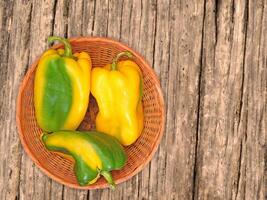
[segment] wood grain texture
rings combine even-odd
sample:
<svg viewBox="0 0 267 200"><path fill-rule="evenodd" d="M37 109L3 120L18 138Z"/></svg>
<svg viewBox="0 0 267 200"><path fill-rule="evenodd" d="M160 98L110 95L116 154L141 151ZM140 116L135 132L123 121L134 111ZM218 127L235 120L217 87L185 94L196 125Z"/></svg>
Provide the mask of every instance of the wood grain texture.
<svg viewBox="0 0 267 200"><path fill-rule="evenodd" d="M266 199L267 169L266 165L267 97L267 0L194 0L188 1L166 0L135 0L98 0L53 0L1 0L0 5L0 91L2 96L0 102L0 199L39 199L68 199L72 200L129 199L242 199L252 200ZM89 191L71 189L55 182L43 174L32 162L21 147L16 128L15 117L15 108L19 85L28 67L48 46L46 38L51 35L70 37L75 36L100 36L113 38L128 45L144 56L154 69L160 80L166 105L166 117L165 132L159 148L151 162L140 173L124 183L118 185L114 192L108 189Z"/></svg>

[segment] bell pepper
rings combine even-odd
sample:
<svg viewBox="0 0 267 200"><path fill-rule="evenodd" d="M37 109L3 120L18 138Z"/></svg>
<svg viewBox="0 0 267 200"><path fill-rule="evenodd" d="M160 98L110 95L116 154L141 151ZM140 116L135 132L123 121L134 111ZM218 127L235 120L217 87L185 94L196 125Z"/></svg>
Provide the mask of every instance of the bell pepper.
<svg viewBox="0 0 267 200"><path fill-rule="evenodd" d="M117 62L122 56L133 57L130 52L126 51L118 54L113 60L112 64L107 65L102 68L98 67L92 69L91 86L91 93L95 98L99 107L99 111L96 117L96 130L109 134L117 138L120 142L122 144L126 146L135 142L140 135L143 128L143 120L144 116L143 112L142 99L143 88L142 83L142 75L141 71L136 63L129 59Z"/></svg>
<svg viewBox="0 0 267 200"><path fill-rule="evenodd" d="M120 143L113 137L109 135L99 132L93 131L89 132L69 131L59 131L49 134L42 134L42 140L44 144L48 150L63 153L71 156L75 160L74 169L75 174L78 182L81 186L92 184L97 181L102 174L112 188L116 187L110 172L112 170L116 170L120 169L125 165L126 161L126 155Z"/></svg>
<svg viewBox="0 0 267 200"><path fill-rule="evenodd" d="M56 50L52 49L47 50L41 57L37 67L34 83L34 99L35 113L38 124L44 131L51 132L61 130L75 130L79 125L83 119L87 110L90 90L90 83L91 61L90 56L85 52L72 54L72 49L68 40L60 37L49 37L48 42L59 41L64 44L64 50L60 49Z"/></svg>

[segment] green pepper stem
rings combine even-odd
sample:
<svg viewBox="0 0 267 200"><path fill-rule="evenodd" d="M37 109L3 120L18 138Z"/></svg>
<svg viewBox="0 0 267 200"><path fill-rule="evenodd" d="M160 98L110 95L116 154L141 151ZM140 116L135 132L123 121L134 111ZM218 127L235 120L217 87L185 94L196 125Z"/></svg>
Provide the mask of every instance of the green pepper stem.
<svg viewBox="0 0 267 200"><path fill-rule="evenodd" d="M127 51L122 51L124 52L119 52L121 53L117 54L117 56L113 59L111 69L113 70L117 70L117 63L119 59L123 56L127 56L128 58L132 58L133 56L133 54L131 52Z"/></svg>
<svg viewBox="0 0 267 200"><path fill-rule="evenodd" d="M112 177L111 173L107 171L101 171L100 174L104 176L104 177L107 181L109 184L111 189L114 190L115 188L115 184Z"/></svg>
<svg viewBox="0 0 267 200"><path fill-rule="evenodd" d="M55 36L52 36L48 37L48 42L51 43L55 41L58 41L64 44L64 56L68 57L72 57L72 48L70 42L65 38Z"/></svg>

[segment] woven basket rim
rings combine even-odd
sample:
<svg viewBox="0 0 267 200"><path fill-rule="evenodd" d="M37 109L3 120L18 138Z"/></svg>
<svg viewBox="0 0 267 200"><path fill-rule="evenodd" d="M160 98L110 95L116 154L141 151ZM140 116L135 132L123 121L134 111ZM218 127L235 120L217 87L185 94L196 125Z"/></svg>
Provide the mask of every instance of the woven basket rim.
<svg viewBox="0 0 267 200"><path fill-rule="evenodd" d="M129 174L115 181L117 185L128 180L139 173L139 172L145 168L148 163L152 160L152 158L157 150L163 135L165 127L165 107L163 95L158 77L153 69L143 57L133 49L122 43L110 38L98 37L93 37L76 37L68 38L70 42L105 42L110 43L116 46L119 46L131 52L137 58L142 62L145 67L151 74L156 82L155 86L157 90L158 96L160 101L160 105L163 111L162 124L160 132L157 136L158 136L152 150L142 165L140 165L134 170ZM20 140L22 144L23 148L27 154L31 159L38 167L45 174L50 178L62 184L71 188L87 190L101 189L109 187L107 183L100 185L95 185L81 186L65 181L58 177L54 175L48 170L43 167L41 163L37 160L32 152L26 143L22 130L20 119L21 119L21 104L22 94L29 79L39 61L40 57L39 55L36 60L31 64L19 87L19 92L17 97L16 110L16 123L19 135ZM56 49L62 46L60 43L49 48Z"/></svg>

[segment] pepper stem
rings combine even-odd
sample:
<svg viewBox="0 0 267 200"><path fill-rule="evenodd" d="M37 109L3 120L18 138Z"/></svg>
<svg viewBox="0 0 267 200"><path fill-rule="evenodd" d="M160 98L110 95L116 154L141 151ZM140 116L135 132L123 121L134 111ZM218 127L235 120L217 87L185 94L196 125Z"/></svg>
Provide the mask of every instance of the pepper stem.
<svg viewBox="0 0 267 200"><path fill-rule="evenodd" d="M131 52L127 51L122 51L124 52L119 52L121 53L117 54L117 56L113 59L111 69L113 70L117 70L117 63L120 57L125 56L129 57L127 58L132 58L133 56L133 54Z"/></svg>
<svg viewBox="0 0 267 200"><path fill-rule="evenodd" d="M72 57L72 48L70 42L65 38L55 36L52 36L48 37L48 42L51 43L55 41L58 41L64 44L64 56L68 57Z"/></svg>
<svg viewBox="0 0 267 200"><path fill-rule="evenodd" d="M112 177L111 173L107 171L101 171L100 174L104 176L104 177L107 181L109 184L111 189L114 190L115 188L115 184Z"/></svg>

